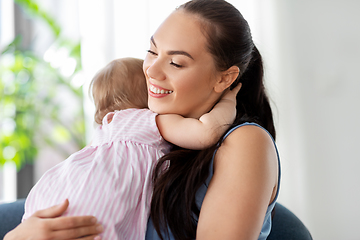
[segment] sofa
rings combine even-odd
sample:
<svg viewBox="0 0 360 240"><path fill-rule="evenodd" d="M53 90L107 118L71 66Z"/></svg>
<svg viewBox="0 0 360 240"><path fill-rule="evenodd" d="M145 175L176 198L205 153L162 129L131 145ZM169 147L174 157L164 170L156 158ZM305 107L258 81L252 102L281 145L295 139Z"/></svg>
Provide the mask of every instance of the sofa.
<svg viewBox="0 0 360 240"><path fill-rule="evenodd" d="M276 204L273 216L273 221L271 233L267 239L270 240L312 240L312 236L304 224L289 210L284 206L277 202ZM25 199L21 199L10 203L0 204L0 239L3 239L6 233L11 230L15 228L21 221L24 211L24 207Z"/></svg>

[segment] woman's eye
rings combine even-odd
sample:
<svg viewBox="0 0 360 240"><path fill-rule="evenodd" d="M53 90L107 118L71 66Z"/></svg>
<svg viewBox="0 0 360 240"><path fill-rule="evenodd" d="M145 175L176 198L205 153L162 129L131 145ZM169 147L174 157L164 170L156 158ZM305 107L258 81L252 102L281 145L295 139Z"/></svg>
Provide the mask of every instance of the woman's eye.
<svg viewBox="0 0 360 240"><path fill-rule="evenodd" d="M182 68L183 66L175 63L173 62L169 63L177 68Z"/></svg>
<svg viewBox="0 0 360 240"><path fill-rule="evenodd" d="M152 55L157 55L154 51L150 50L148 50L146 51Z"/></svg>

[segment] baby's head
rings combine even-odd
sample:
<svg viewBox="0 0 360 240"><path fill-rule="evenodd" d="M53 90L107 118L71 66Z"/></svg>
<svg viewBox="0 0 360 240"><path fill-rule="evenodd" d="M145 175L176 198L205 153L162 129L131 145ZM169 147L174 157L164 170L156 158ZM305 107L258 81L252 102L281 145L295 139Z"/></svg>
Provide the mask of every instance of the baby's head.
<svg viewBox="0 0 360 240"><path fill-rule="evenodd" d="M108 113L117 110L121 110L129 108L147 108L147 103L148 99L146 81L144 75L142 66L143 64L143 60L134 58L121 58L112 61L108 64L95 75L90 85L90 90L92 94L96 109L95 114L95 123L102 124L103 117Z"/></svg>

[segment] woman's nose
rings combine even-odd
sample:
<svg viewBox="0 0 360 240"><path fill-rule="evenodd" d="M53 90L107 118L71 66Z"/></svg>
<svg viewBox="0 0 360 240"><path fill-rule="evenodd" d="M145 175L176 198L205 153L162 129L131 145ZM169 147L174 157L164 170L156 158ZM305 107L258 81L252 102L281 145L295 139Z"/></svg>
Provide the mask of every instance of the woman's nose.
<svg viewBox="0 0 360 240"><path fill-rule="evenodd" d="M149 67L146 69L146 73L148 76L148 77L152 79L161 81L166 79L166 76L162 68L163 67L163 63L158 59L150 63Z"/></svg>

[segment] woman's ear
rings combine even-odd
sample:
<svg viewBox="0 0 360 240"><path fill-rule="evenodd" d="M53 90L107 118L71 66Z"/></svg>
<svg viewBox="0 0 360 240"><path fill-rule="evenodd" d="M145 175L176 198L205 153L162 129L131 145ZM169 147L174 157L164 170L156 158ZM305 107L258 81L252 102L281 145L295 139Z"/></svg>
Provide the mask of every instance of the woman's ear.
<svg viewBox="0 0 360 240"><path fill-rule="evenodd" d="M222 72L219 80L214 87L214 90L219 93L223 92L226 89L236 80L240 72L239 68L237 66L233 66L228 69Z"/></svg>

